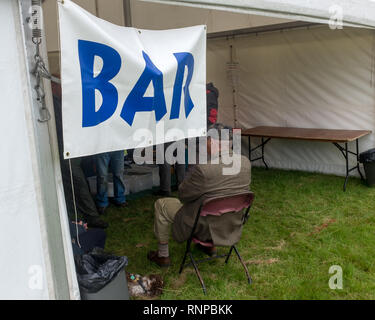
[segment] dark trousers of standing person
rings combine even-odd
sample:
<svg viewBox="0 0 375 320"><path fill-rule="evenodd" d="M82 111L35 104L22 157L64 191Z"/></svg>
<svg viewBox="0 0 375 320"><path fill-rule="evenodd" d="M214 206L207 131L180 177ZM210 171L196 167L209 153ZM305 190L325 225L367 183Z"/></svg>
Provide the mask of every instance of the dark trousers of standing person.
<svg viewBox="0 0 375 320"><path fill-rule="evenodd" d="M160 186L159 191L160 195L168 196L171 192L171 171L172 165L168 163L168 160L164 157L164 162L163 164L159 164L159 168ZM173 164L177 182L177 186L182 182L185 176L185 172L186 168L185 164L180 164L176 162L177 163ZM164 155L167 149L171 144L172 143L165 143L164 146ZM185 154L184 157L185 159Z"/></svg>
<svg viewBox="0 0 375 320"><path fill-rule="evenodd" d="M83 171L81 167L81 158L74 158L70 159L71 163L72 174L74 186L74 190L76 203L77 213L79 217L89 222L94 218L100 217L98 212L93 198L89 190L89 187L85 176ZM73 197L70 174L69 164L68 160L61 160L61 167L67 210L69 216L73 221L75 218L75 212L74 208Z"/></svg>
<svg viewBox="0 0 375 320"><path fill-rule="evenodd" d="M160 186L160 190L167 193L171 193L171 165L167 163L166 163L159 165ZM176 174L177 182L177 186L183 181L185 174L185 164L179 164L175 163L174 168Z"/></svg>

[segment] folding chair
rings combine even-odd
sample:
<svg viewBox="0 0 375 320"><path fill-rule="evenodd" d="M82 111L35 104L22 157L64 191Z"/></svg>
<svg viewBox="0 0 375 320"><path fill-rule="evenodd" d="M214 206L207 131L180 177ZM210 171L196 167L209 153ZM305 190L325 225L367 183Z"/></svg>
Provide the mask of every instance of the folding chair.
<svg viewBox="0 0 375 320"><path fill-rule="evenodd" d="M205 261L209 261L217 258L226 257L225 263L227 264L233 250L234 250L247 275L248 283L251 284L251 278L247 268L234 243L231 246L228 254L218 255L200 260L195 260L191 252L191 242L207 247L214 247L214 242L204 242L198 239L194 236L198 221L201 216L206 216L210 215L219 217L222 215L228 213L228 214L242 212L240 211L245 210L242 220L243 224L245 224L249 216L249 212L254 198L254 193L248 192L230 196L212 198L205 201L201 206L196 217L192 231L187 243L186 250L179 271L180 275L185 266L192 264L195 270L202 287L204 294L206 294L206 288L198 268L198 264ZM186 259L189 254L191 262L185 263Z"/></svg>

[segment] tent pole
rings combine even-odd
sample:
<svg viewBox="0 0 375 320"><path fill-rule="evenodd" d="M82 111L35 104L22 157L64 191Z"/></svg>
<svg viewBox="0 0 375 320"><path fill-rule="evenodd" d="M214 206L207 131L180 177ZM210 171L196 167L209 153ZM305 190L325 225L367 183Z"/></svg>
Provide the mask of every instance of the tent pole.
<svg viewBox="0 0 375 320"><path fill-rule="evenodd" d="M233 78L236 76L232 75L232 94L233 112L233 127L236 128L237 128L238 121L237 120L237 99L236 94L237 96L236 89L236 79ZM234 49L232 43L230 46L230 63L233 67L234 63Z"/></svg>
<svg viewBox="0 0 375 320"><path fill-rule="evenodd" d="M298 21L294 22L290 22L278 24L269 25L257 27L246 28L220 32L210 33L207 34L207 39L211 39L240 36L244 36L252 34L256 34L290 29L303 28L322 25L317 23L309 23Z"/></svg>
<svg viewBox="0 0 375 320"><path fill-rule="evenodd" d="M95 13L96 17L99 17L99 7L98 0L95 0Z"/></svg>
<svg viewBox="0 0 375 320"><path fill-rule="evenodd" d="M123 0L123 4L124 18L124 25L127 27L132 27L132 23L131 10L130 0Z"/></svg>

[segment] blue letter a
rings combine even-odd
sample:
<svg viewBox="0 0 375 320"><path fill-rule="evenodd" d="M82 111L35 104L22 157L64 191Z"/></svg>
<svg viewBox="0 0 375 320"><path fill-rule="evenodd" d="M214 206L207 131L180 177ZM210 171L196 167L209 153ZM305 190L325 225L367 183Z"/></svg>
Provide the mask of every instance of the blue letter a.
<svg viewBox="0 0 375 320"><path fill-rule="evenodd" d="M125 101L122 111L120 116L131 126L133 122L136 112L149 111L153 111L154 109L156 121L159 121L167 112L163 88L163 74L152 62L148 55L143 51L143 57L146 63L146 66L141 76ZM154 97L144 97L144 95L151 81L152 81L154 88Z"/></svg>
<svg viewBox="0 0 375 320"><path fill-rule="evenodd" d="M194 67L194 58L192 54L187 52L180 53L174 53L175 58L177 59L178 65L175 82L173 90L172 106L171 109L170 119L175 119L179 118L181 98L182 88L185 70L186 65L188 69L188 73L185 85L183 89L184 93L184 98L185 114L186 118L187 118L194 106L190 96L189 90L189 86L193 75Z"/></svg>
<svg viewBox="0 0 375 320"><path fill-rule="evenodd" d="M114 85L108 82L116 76L121 67L121 58L117 51L110 47L99 43L82 40L78 40L78 48L81 72L83 108L82 121L82 126L87 127L94 126L110 118L116 110L118 101L118 93ZM101 57L103 61L103 66L100 74L94 77L94 60L95 56ZM102 96L102 104L100 108L96 113L95 109L95 89L99 90Z"/></svg>

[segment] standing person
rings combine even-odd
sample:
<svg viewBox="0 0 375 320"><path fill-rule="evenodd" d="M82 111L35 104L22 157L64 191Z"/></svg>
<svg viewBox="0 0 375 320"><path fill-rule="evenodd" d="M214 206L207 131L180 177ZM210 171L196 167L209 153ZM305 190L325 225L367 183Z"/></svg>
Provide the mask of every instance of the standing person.
<svg viewBox="0 0 375 320"><path fill-rule="evenodd" d="M70 159L70 166L69 165L69 160L65 160L63 157L63 142L62 121L61 98L61 85L54 82L52 82L53 99L58 143L60 161L63 184L66 204L68 215L72 221L75 219L75 213L71 181L70 172L70 168L71 167L75 196L76 207L78 216L88 223L88 227L97 228L107 228L108 224L99 218L99 213L97 209L93 198L92 198L86 178L81 167L81 162L82 158L76 158ZM56 77L60 78L57 74Z"/></svg>
<svg viewBox="0 0 375 320"><path fill-rule="evenodd" d="M108 175L109 167L110 165L113 176L113 185L114 193L113 204L120 207L124 207L127 205L125 195L125 187L123 175L124 175L124 150L108 152L96 155L97 184L97 189L96 202L98 210L103 215L105 211L109 204L107 191L108 185Z"/></svg>
<svg viewBox="0 0 375 320"><path fill-rule="evenodd" d="M212 82L206 84L206 91L207 125L207 129L217 123L218 111L218 104L219 90L214 86ZM199 163L199 138L190 138L189 143L196 143L196 150L195 159L189 158L188 164L188 171L194 167L194 165ZM188 155L191 157L191 154Z"/></svg>
<svg viewBox="0 0 375 320"><path fill-rule="evenodd" d="M207 127L211 126L217 122L218 110L218 102L219 92L217 88L211 82L206 85L207 109Z"/></svg>

